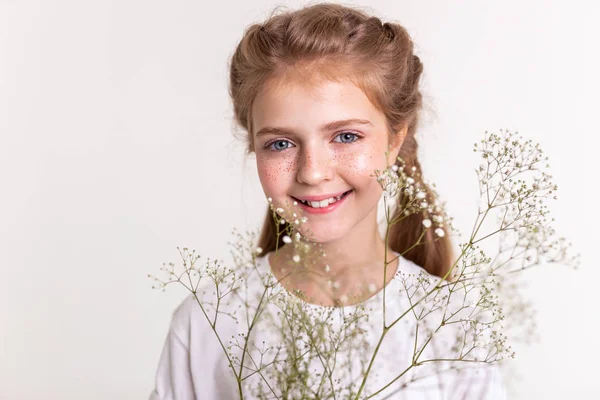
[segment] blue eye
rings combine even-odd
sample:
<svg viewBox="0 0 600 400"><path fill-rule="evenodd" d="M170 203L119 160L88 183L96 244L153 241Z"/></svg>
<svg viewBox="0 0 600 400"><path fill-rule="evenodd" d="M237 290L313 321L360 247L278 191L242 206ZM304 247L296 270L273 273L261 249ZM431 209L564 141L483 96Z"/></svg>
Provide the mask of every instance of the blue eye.
<svg viewBox="0 0 600 400"><path fill-rule="evenodd" d="M334 141L344 143L350 143L354 142L360 138L359 135L355 134L351 132L344 132L339 134L336 138L343 138L341 139L343 140L339 141L334 140Z"/></svg>
<svg viewBox="0 0 600 400"><path fill-rule="evenodd" d="M276 152L280 152L289 148L296 147L289 141L284 139L276 140L265 146L265 148ZM335 137L334 142L350 144L360 139L360 135L350 132L342 132ZM339 138L342 140L335 140Z"/></svg>
<svg viewBox="0 0 600 400"><path fill-rule="evenodd" d="M276 151L281 151L286 149L292 146L290 142L286 140L276 140L267 146L268 149ZM284 147L281 146L281 144L284 144Z"/></svg>

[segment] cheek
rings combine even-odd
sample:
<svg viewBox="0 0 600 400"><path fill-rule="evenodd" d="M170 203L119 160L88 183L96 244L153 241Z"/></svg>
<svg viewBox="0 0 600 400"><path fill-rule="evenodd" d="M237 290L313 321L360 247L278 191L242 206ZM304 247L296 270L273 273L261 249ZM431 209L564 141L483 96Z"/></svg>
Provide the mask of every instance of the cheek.
<svg viewBox="0 0 600 400"><path fill-rule="evenodd" d="M257 170L261 184L265 193L268 195L283 192L287 189L290 181L293 177L295 169L295 161L289 157L262 155L257 155Z"/></svg>
<svg viewBox="0 0 600 400"><path fill-rule="evenodd" d="M379 151L378 146L358 146L355 151L340 152L334 156L337 165L340 171L343 171L345 178L358 186L369 186L374 185L379 186L374 176L376 169L382 170L385 166L385 151Z"/></svg>

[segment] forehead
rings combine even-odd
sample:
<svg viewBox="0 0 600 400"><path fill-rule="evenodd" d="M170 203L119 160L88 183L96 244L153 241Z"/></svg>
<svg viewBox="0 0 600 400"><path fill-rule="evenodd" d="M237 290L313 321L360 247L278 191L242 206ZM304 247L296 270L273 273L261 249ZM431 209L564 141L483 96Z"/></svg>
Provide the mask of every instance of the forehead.
<svg viewBox="0 0 600 400"><path fill-rule="evenodd" d="M318 79L305 80L294 78L280 79L268 82L257 96L254 102L252 110L253 129L254 133L266 126L320 126L334 120L351 119L368 119L375 125L383 123L384 117L361 89L348 79L340 80Z"/></svg>

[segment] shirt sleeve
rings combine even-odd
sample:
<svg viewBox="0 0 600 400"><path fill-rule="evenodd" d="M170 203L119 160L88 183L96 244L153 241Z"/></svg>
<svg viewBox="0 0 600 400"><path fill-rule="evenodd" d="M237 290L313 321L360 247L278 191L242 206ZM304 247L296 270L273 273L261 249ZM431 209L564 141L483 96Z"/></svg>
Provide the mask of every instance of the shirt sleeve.
<svg viewBox="0 0 600 400"><path fill-rule="evenodd" d="M483 398L493 400L506 400L507 398L505 387L502 376L500 366L495 365L488 368L487 374L487 378L485 380L485 384L482 391L484 394Z"/></svg>
<svg viewBox="0 0 600 400"><path fill-rule="evenodd" d="M506 400L507 396L501 373L500 367L496 365L474 368L470 368L462 372L467 372L457 379L450 396L451 399L462 399L469 400L474 399L497 400Z"/></svg>
<svg viewBox="0 0 600 400"><path fill-rule="evenodd" d="M181 319L176 311L173 316L170 328L164 344L156 374L155 381L155 387L150 396L149 400L195 400L195 395L194 386L192 377L190 359L189 342L185 340L185 336L177 332L182 332Z"/></svg>

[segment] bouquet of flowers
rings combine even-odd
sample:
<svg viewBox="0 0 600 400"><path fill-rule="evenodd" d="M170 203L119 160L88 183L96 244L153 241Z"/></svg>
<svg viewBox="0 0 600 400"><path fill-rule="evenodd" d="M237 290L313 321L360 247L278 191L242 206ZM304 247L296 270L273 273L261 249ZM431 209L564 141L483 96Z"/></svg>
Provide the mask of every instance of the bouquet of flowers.
<svg viewBox="0 0 600 400"><path fill-rule="evenodd" d="M212 259L204 259L187 248L179 249L184 265L162 264L165 279L150 275L159 290L177 282L190 292L218 343L240 398L283 399L293 398L348 399L388 398L407 388L435 384L433 377L443 374L464 375L471 369L515 357L504 327L517 320L520 329L534 327L531 305L523 301L521 272L540 265L555 264L577 266L579 257L566 254L571 244L556 236L545 200L556 199L557 186L543 169L549 167L540 147L516 133L501 130L499 134L486 132L484 138L472 150L481 154L482 162L475 171L479 180L480 198L473 228L467 240L459 244L460 251L449 270L440 278L417 268L399 268L391 285L387 279L387 267L416 246L422 245L425 234L439 238L457 233L435 190L435 186L420 179L415 168L408 169L401 158L394 167L372 174L383 189L386 245L391 227L414 214L423 215L422 226L413 245L398 254L386 254L381 291L377 293L374 283L367 282L350 295L344 294L335 298L333 306L317 306L303 290L287 290L285 281L300 269L326 275L329 267L322 268L324 253L318 244L310 240L310 232L297 230L308 221L296 203L281 207L270 206L277 228L277 242L293 248L292 256L276 278L256 244L257 232L234 233L236 239L232 244L233 267ZM481 242L494 240L500 245L492 257L481 249ZM491 229L483 222L491 217L497 217ZM511 340L520 340L519 331L513 328ZM335 276L327 282L335 288Z"/></svg>

